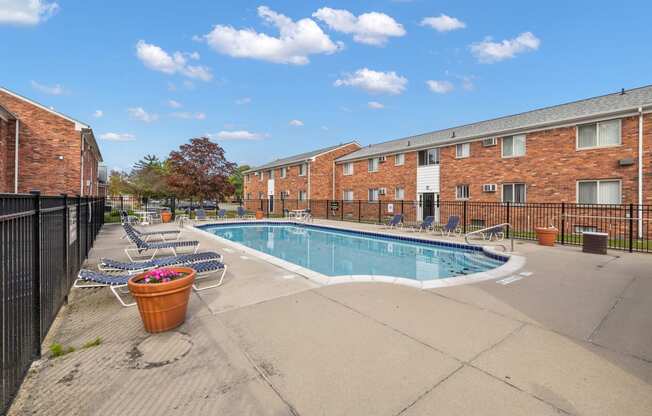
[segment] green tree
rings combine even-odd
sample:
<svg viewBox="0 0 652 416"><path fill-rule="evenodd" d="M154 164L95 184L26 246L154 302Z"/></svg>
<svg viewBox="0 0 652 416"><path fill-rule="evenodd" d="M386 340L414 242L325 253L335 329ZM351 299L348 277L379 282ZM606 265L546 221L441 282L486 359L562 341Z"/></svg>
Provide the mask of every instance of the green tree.
<svg viewBox="0 0 652 416"><path fill-rule="evenodd" d="M129 176L126 172L115 170L111 170L108 181L108 193L110 196L114 196L126 194L131 193L131 186L129 182Z"/></svg>
<svg viewBox="0 0 652 416"><path fill-rule="evenodd" d="M160 197L169 194L169 190L167 184L168 167L167 162L163 162L156 156L147 154L144 158L135 163L129 178L129 183L134 194L143 197Z"/></svg>
<svg viewBox="0 0 652 416"><path fill-rule="evenodd" d="M234 186L234 191L233 196L241 200L243 196L243 184L244 172L250 169L250 165L243 165L237 167L233 173L229 178L229 183Z"/></svg>

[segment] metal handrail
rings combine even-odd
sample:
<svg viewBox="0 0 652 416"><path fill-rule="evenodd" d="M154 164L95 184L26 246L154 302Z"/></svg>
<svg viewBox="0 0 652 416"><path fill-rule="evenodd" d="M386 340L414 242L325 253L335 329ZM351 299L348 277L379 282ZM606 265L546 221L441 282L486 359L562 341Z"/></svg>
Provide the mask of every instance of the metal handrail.
<svg viewBox="0 0 652 416"><path fill-rule="evenodd" d="M471 245L475 245L468 240L469 236L482 233L486 231L501 227L506 227L511 230L511 223L503 223L478 230L476 230L466 233L464 237L466 244ZM513 232L510 235L510 239L511 245L510 252L514 252L514 237ZM507 252L507 247L503 244L499 244L497 245L503 247L503 251Z"/></svg>

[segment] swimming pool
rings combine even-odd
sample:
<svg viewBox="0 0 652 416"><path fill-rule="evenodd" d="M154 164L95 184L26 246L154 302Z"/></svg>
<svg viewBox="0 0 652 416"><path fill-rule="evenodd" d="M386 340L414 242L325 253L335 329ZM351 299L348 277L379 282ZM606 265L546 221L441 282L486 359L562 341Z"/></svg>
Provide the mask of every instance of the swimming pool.
<svg viewBox="0 0 652 416"><path fill-rule="evenodd" d="M461 244L430 241L416 238L393 236L305 224L285 223L225 223L214 225L205 225L197 228L221 238L330 277L341 276L382 276L406 279L418 282L472 275L495 269L505 264L508 257L487 253L480 247Z"/></svg>

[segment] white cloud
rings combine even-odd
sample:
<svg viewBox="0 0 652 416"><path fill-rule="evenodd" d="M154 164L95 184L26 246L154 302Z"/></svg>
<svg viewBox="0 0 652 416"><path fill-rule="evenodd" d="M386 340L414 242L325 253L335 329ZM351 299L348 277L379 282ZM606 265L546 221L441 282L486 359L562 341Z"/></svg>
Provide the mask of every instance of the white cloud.
<svg viewBox="0 0 652 416"><path fill-rule="evenodd" d="M326 126L321 126L321 129L325 131L327 131L330 129Z"/></svg>
<svg viewBox="0 0 652 416"><path fill-rule="evenodd" d="M225 140L245 140L243 141L252 140L260 140L268 136L265 134L250 132L246 130L233 130L231 131L221 131L214 135L209 134L208 136L212 138L214 137L218 139Z"/></svg>
<svg viewBox="0 0 652 416"><path fill-rule="evenodd" d="M131 141L135 140L135 136L133 134L125 133L119 133L109 132L99 135L100 139L108 141L119 141L117 142Z"/></svg>
<svg viewBox="0 0 652 416"><path fill-rule="evenodd" d="M232 26L216 25L211 32L197 39L204 40L217 52L238 58L246 58L257 59L277 63L303 65L309 63L309 54L332 54L342 49L342 45L334 43L322 30L313 19L305 18L295 22L286 16L275 12L266 6L260 6L257 10L260 17L279 30L279 37L275 37L250 29L236 29Z"/></svg>
<svg viewBox="0 0 652 416"><path fill-rule="evenodd" d="M56 2L49 2L46 0L2 0L0 3L0 24L32 25L36 25L48 19L58 11L60 7Z"/></svg>
<svg viewBox="0 0 652 416"><path fill-rule="evenodd" d="M472 91L475 89L475 85L474 81L475 77L473 76L461 76L459 77L462 83L462 88L467 91Z"/></svg>
<svg viewBox="0 0 652 416"><path fill-rule="evenodd" d="M239 105L243 105L248 104L252 102L252 99L249 97L244 97L236 100L235 103Z"/></svg>
<svg viewBox="0 0 652 416"><path fill-rule="evenodd" d="M441 94L445 94L450 92L454 90L454 86L451 82L447 81L433 80L427 80L426 83L431 91L437 93Z"/></svg>
<svg viewBox="0 0 652 416"><path fill-rule="evenodd" d="M93 117L98 118L104 117L103 116L104 114L102 110L97 110L93 113Z"/></svg>
<svg viewBox="0 0 652 416"><path fill-rule="evenodd" d="M210 81L213 76L210 69L206 66L190 65L189 60L199 60L199 54L195 53L189 53L175 52L171 55L157 45L149 44L142 40L139 40L136 46L136 52L137 56L147 68L168 74L174 74L178 73L190 78L197 79L204 81Z"/></svg>
<svg viewBox="0 0 652 416"><path fill-rule="evenodd" d="M421 23L422 26L429 26L439 32L446 32L465 28L466 24L462 21L456 18L443 14L439 15L441 16L435 17L427 17L422 20Z"/></svg>
<svg viewBox="0 0 652 416"><path fill-rule="evenodd" d="M348 86L360 88L372 93L385 93L395 95L400 94L405 90L408 80L404 77L397 75L395 71L382 72L371 70L367 68L362 68L351 74L347 74L341 79L336 80L334 86Z"/></svg>
<svg viewBox="0 0 652 416"><path fill-rule="evenodd" d="M202 120L206 119L206 117L205 113L201 112L194 113L188 112L174 112L176 113L172 113L172 116L176 118L185 119L189 119Z"/></svg>
<svg viewBox="0 0 652 416"><path fill-rule="evenodd" d="M148 123L158 120L159 116L157 114L149 113L141 107L136 107L134 108L129 108L128 111L132 119L142 121Z"/></svg>
<svg viewBox="0 0 652 416"><path fill-rule="evenodd" d="M313 17L326 23L327 26L333 30L348 34L352 34L355 41L361 43L378 46L384 45L387 41L389 37L400 37L405 36L406 32L401 24L387 14L375 12L365 13L358 16L357 17L347 10L324 7L312 14Z"/></svg>
<svg viewBox="0 0 652 416"><path fill-rule="evenodd" d="M298 127L305 125L304 124L301 120L295 119L294 119L289 122L290 127L291 126Z"/></svg>
<svg viewBox="0 0 652 416"><path fill-rule="evenodd" d="M167 105L171 108L181 108L182 106L182 104L180 102L170 99L167 101Z"/></svg>
<svg viewBox="0 0 652 416"><path fill-rule="evenodd" d="M500 42L493 42L489 36L485 40L471 44L470 47L472 54L477 58L480 63L492 63L508 59L514 58L516 54L538 50L541 42L540 39L530 32L526 32L519 34L515 39L507 39Z"/></svg>
<svg viewBox="0 0 652 416"><path fill-rule="evenodd" d="M42 93L52 95L62 95L68 92L61 84L57 84L50 86L41 84L33 80L32 79L31 84L34 89Z"/></svg>
<svg viewBox="0 0 652 416"><path fill-rule="evenodd" d="M384 107L385 106L381 103L376 101L371 101L369 102L368 103L368 107L371 109L383 109Z"/></svg>

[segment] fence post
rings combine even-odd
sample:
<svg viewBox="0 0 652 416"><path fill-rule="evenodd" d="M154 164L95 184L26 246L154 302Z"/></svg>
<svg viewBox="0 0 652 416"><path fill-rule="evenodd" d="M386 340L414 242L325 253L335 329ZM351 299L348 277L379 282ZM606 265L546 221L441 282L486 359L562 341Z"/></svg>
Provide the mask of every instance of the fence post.
<svg viewBox="0 0 652 416"><path fill-rule="evenodd" d="M33 208L34 212L33 216L32 235L33 244L32 246L34 263L33 264L32 289L33 309L32 323L33 327L33 357L37 358L41 358L41 306L40 291L41 287L40 283L41 265L41 238L40 234L41 212L41 200L39 191L32 191L33 199Z"/></svg>
<svg viewBox="0 0 652 416"><path fill-rule="evenodd" d="M361 200L358 200L358 222L361 222Z"/></svg>
<svg viewBox="0 0 652 416"><path fill-rule="evenodd" d="M176 219L176 196L173 196L171 199L171 220L173 223Z"/></svg>
<svg viewBox="0 0 652 416"><path fill-rule="evenodd" d="M631 202L629 205L629 252L633 252L633 229L634 223L633 218L634 210L633 205Z"/></svg>
<svg viewBox="0 0 652 416"><path fill-rule="evenodd" d="M379 198L378 203L378 223L381 224L382 224L382 209L381 205L382 203Z"/></svg>
<svg viewBox="0 0 652 416"><path fill-rule="evenodd" d="M467 214L467 202L465 199L463 202L463 234L466 234Z"/></svg>
<svg viewBox="0 0 652 416"><path fill-rule="evenodd" d="M124 196L121 195L120 198L120 208L121 212L124 211Z"/></svg>
<svg viewBox="0 0 652 416"><path fill-rule="evenodd" d="M281 204L282 208L281 213L282 211L282 215L285 219L285 199L283 198L281 198Z"/></svg>
<svg viewBox="0 0 652 416"><path fill-rule="evenodd" d="M69 274L69 223L69 216L68 201L67 194L62 194L63 200L64 209L63 214L63 238L65 257L64 261L65 263L65 271L66 281L68 281L70 277ZM67 296L66 294L64 301L67 304Z"/></svg>
<svg viewBox="0 0 652 416"><path fill-rule="evenodd" d="M329 200L326 200L326 218L328 221L329 217Z"/></svg>
<svg viewBox="0 0 652 416"><path fill-rule="evenodd" d="M81 238L81 222L80 224L81 216L81 197L78 193L77 198L76 226L78 253L78 265L80 266L82 265L84 253L82 253Z"/></svg>
<svg viewBox="0 0 652 416"><path fill-rule="evenodd" d="M404 200L401 200L401 215L404 215Z"/></svg>
<svg viewBox="0 0 652 416"><path fill-rule="evenodd" d="M510 233L513 231L511 230L512 226L510 220L511 222L511 205L509 201L507 202L506 203L507 209L506 222L510 225L505 228L507 228L506 237L506 238L510 238Z"/></svg>
<svg viewBox="0 0 652 416"><path fill-rule="evenodd" d="M564 245L565 243L565 202L562 202L561 205L561 244Z"/></svg>
<svg viewBox="0 0 652 416"><path fill-rule="evenodd" d="M344 218L344 201L342 198L340 208L341 219L343 222Z"/></svg>

